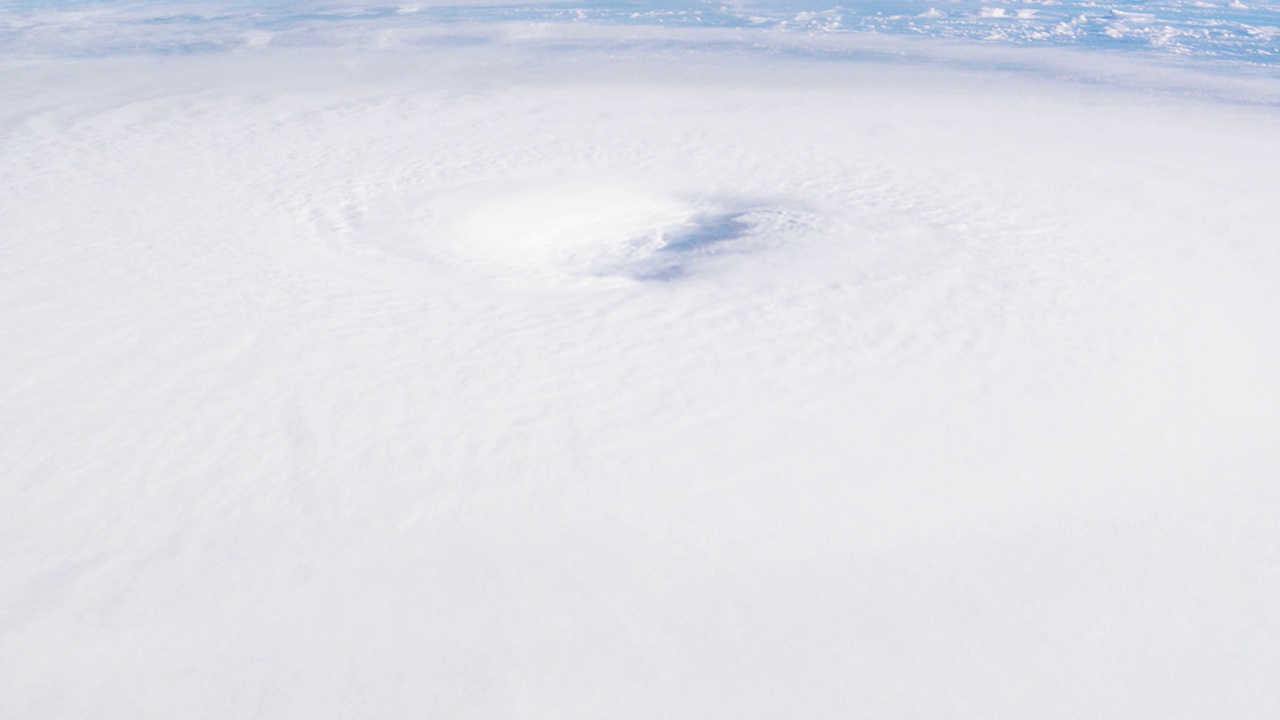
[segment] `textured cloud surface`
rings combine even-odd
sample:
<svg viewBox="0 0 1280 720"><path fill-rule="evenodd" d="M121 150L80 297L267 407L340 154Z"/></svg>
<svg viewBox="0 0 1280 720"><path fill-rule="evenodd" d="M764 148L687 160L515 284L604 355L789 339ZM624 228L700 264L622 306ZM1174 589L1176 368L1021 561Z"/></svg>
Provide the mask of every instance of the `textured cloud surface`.
<svg viewBox="0 0 1280 720"><path fill-rule="evenodd" d="M307 6L8 3L0 73L0 714L9 717L1275 717L1280 585L1275 570L1280 419L1277 82L1208 52L1175 63L1159 52L1108 54L779 26L780 8L700 8L739 24L620 18L617 6ZM1004 4L989 22L1035 18Z"/></svg>

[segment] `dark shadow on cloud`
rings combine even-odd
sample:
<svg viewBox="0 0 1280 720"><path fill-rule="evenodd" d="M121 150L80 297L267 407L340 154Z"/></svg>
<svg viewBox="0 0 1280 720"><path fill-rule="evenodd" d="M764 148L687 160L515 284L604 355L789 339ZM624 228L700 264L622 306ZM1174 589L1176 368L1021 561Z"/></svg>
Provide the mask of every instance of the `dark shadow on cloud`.
<svg viewBox="0 0 1280 720"><path fill-rule="evenodd" d="M671 281L689 274L689 265L700 258L725 250L727 245L747 235L752 230L752 224L747 218L748 210L695 217L688 226L678 228L666 234L663 244L653 252L646 261L639 264L630 274L637 279L648 281Z"/></svg>

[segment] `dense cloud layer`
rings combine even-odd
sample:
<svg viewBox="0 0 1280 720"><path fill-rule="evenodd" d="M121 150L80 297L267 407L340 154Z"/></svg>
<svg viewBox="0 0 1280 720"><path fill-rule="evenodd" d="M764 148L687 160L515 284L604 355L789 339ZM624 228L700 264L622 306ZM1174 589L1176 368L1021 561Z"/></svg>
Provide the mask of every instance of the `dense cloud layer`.
<svg viewBox="0 0 1280 720"><path fill-rule="evenodd" d="M161 6L107 3L69 11L27 3L9 9L0 128L0 714L9 717L1112 717L1274 717L1280 587L1275 571L1280 390L1275 188L1280 187L1275 79L1203 65L765 27L711 28L552 22L486 6L454 8L461 20L380 8L324 18L228 3L149 22Z"/></svg>

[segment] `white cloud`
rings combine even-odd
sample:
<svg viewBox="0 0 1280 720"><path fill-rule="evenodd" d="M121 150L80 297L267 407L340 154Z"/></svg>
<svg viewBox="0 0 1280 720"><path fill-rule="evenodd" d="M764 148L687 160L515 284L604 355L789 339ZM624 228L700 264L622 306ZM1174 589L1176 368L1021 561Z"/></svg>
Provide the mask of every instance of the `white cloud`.
<svg viewBox="0 0 1280 720"><path fill-rule="evenodd" d="M1227 714L1263 716L1274 709L1276 581L1271 565L1280 345L1274 228L1280 224L1274 78L1128 57L837 33L468 19L447 23L424 12L268 21L249 4L25 10L0 71L0 549L0 715L653 717L1105 715L1123 705L1169 716L1231 700Z"/></svg>

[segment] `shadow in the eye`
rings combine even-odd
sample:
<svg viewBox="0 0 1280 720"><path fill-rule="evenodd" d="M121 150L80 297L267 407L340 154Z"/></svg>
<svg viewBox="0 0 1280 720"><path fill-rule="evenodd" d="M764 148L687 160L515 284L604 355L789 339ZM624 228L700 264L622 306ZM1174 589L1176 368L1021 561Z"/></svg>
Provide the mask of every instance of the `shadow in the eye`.
<svg viewBox="0 0 1280 720"><path fill-rule="evenodd" d="M737 212L723 215L695 218L693 226L670 235L659 251L665 253L685 253L708 248L716 244L741 237L749 230L750 224L743 219L745 212Z"/></svg>
<svg viewBox="0 0 1280 720"><path fill-rule="evenodd" d="M753 225L746 219L747 212L740 212L695 217L689 225L666 233L662 245L655 250L648 260L635 266L630 274L637 279L647 281L671 281L687 275L689 271L688 265L702 256L715 253L721 245L748 235Z"/></svg>

